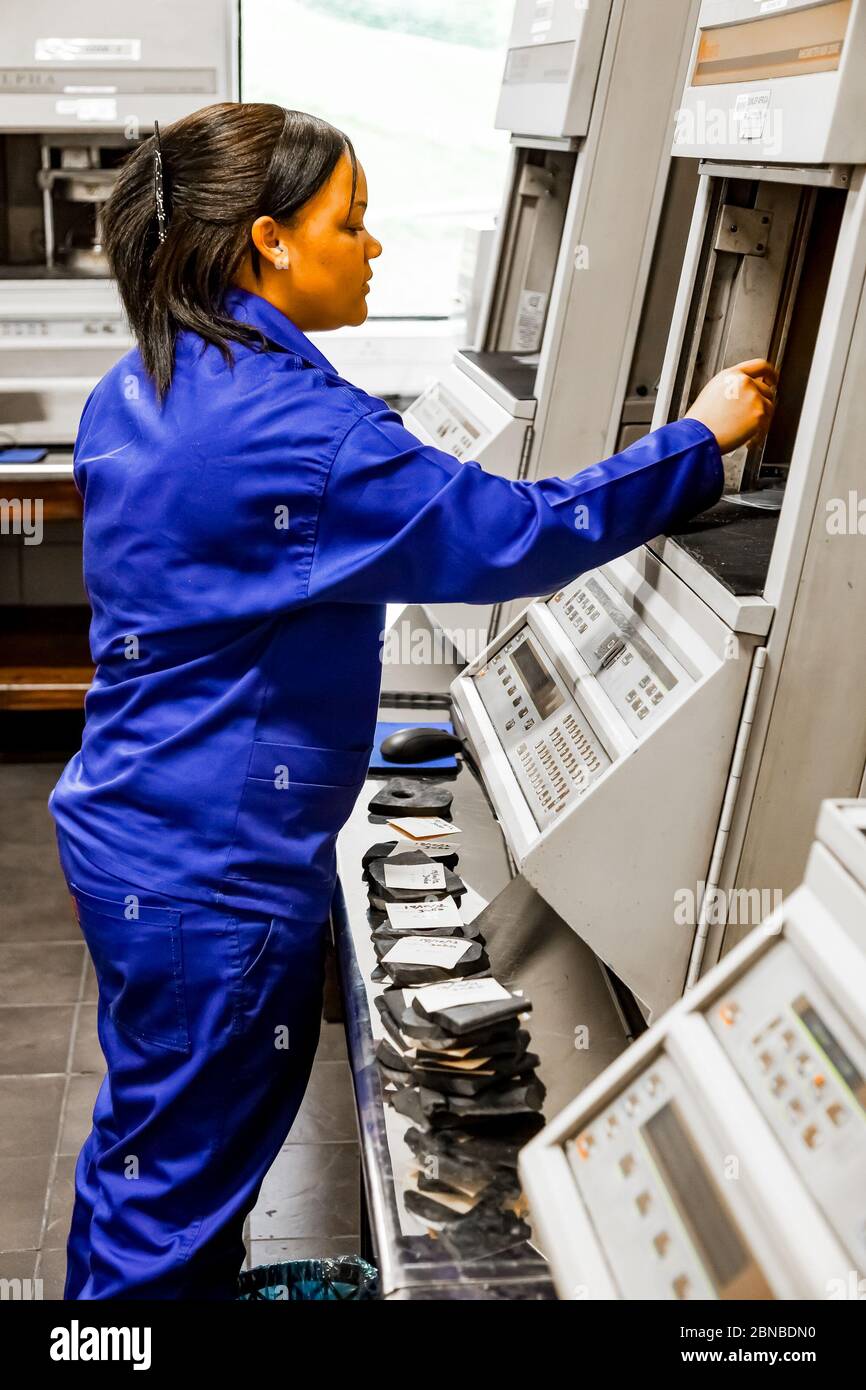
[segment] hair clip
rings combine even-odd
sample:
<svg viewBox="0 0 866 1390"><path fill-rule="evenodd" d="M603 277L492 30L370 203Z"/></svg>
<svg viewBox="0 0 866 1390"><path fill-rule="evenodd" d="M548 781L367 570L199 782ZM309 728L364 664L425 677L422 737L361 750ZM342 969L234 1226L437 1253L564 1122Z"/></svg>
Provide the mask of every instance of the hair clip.
<svg viewBox="0 0 866 1390"><path fill-rule="evenodd" d="M162 148L160 138L158 122L154 120L154 186L157 218L158 224L158 239L161 245L166 239L166 223L164 193Z"/></svg>

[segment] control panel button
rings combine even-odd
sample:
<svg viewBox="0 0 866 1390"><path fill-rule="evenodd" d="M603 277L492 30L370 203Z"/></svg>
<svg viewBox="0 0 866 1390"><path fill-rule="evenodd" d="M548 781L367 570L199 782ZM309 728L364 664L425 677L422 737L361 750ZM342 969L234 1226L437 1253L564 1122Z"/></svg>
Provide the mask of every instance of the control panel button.
<svg viewBox="0 0 866 1390"><path fill-rule="evenodd" d="M817 1125L811 1124L803 1130L803 1140L807 1147L814 1150L821 1144L822 1140L821 1133Z"/></svg>
<svg viewBox="0 0 866 1390"><path fill-rule="evenodd" d="M826 1112L828 1117L835 1126L840 1127L848 1122L850 1115L848 1109L842 1104L837 1101L828 1106Z"/></svg>

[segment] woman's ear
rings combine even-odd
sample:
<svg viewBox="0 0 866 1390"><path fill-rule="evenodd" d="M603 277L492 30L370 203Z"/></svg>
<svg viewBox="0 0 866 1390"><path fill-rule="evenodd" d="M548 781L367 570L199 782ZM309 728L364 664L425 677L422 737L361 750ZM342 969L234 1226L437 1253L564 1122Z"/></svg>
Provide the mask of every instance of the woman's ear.
<svg viewBox="0 0 866 1390"><path fill-rule="evenodd" d="M280 229L272 217L263 214L252 223L251 236L253 243L260 255L276 269L288 269L288 250L280 235Z"/></svg>

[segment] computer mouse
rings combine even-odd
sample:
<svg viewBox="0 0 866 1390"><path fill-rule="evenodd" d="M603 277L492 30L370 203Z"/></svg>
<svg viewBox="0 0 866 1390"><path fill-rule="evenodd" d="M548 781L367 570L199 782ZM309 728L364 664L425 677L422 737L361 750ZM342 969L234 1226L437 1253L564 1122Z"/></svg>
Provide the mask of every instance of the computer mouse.
<svg viewBox="0 0 866 1390"><path fill-rule="evenodd" d="M381 753L385 758L396 763L411 764L444 757L463 748L462 740L456 735L434 727L417 726L401 729L387 736L381 744Z"/></svg>

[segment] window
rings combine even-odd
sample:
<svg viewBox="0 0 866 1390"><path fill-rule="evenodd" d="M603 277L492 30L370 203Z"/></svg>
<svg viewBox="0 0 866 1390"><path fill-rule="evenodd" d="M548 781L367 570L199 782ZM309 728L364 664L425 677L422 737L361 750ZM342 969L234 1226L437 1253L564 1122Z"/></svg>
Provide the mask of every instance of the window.
<svg viewBox="0 0 866 1390"><path fill-rule="evenodd" d="M493 127L514 0L347 0L242 0L242 99L274 102L321 116L349 134L367 176L369 196L366 224L383 244L370 297L370 317L444 317L460 312L458 281L467 228L492 224L502 197L509 146L509 134Z"/></svg>

